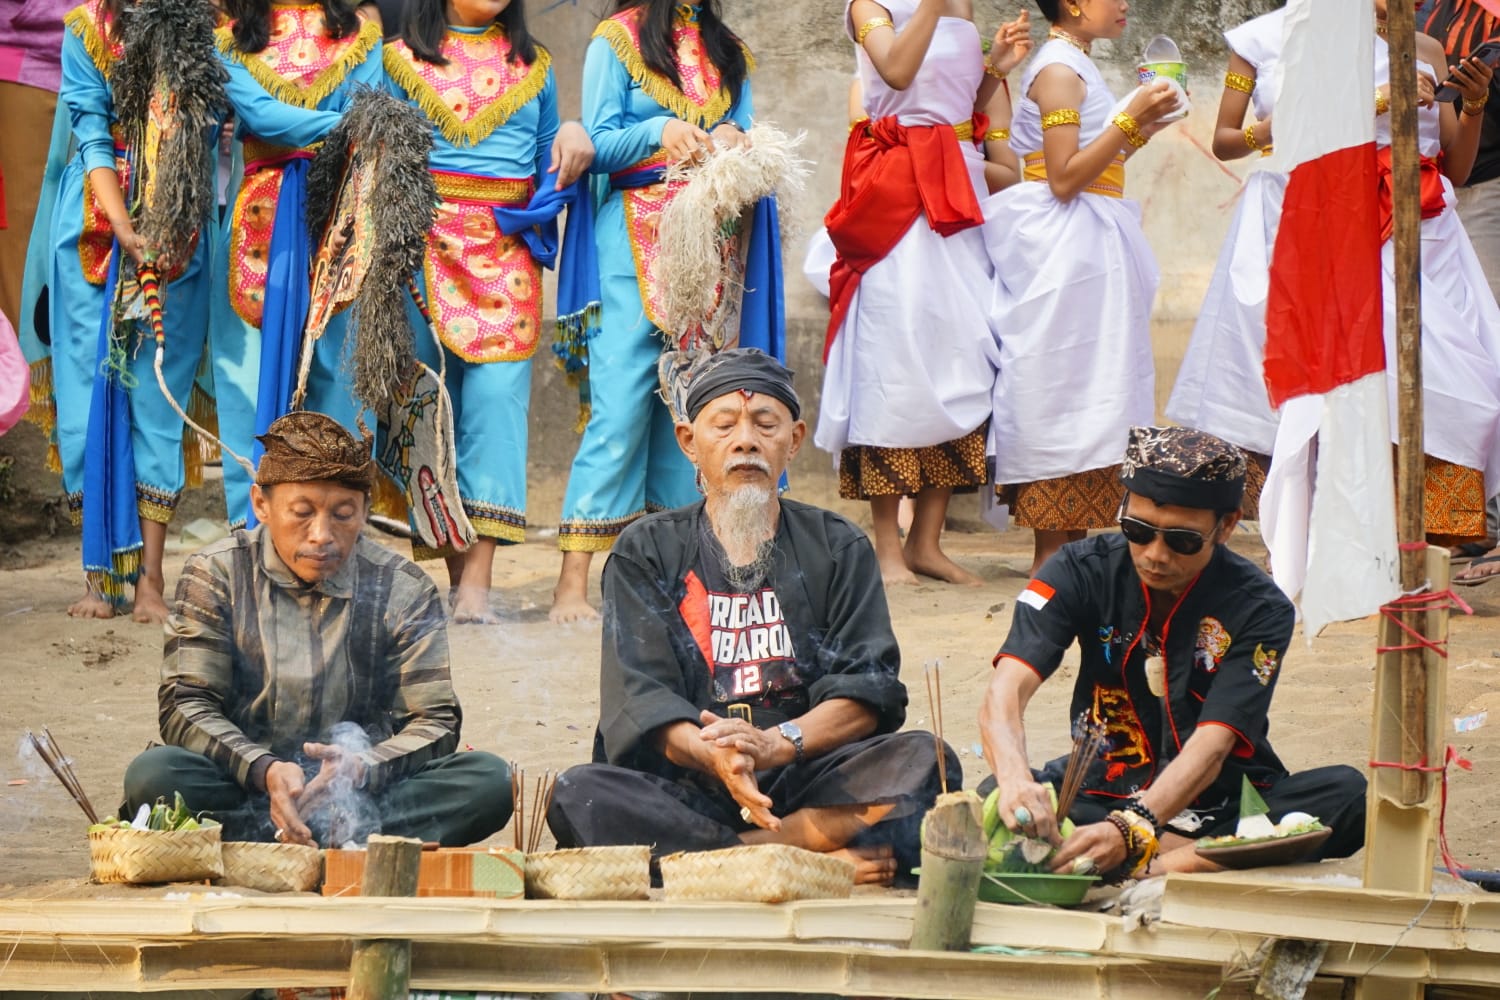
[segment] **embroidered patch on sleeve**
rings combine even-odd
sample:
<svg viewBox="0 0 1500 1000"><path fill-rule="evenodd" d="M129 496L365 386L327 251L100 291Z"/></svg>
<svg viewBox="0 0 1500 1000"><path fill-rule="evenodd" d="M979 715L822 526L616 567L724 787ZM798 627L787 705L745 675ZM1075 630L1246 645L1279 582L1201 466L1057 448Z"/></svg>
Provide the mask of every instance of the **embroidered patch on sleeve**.
<svg viewBox="0 0 1500 1000"><path fill-rule="evenodd" d="M1279 653L1274 650L1265 650L1262 644L1257 644L1253 657L1254 665L1254 675L1262 686L1268 685L1279 666Z"/></svg>
<svg viewBox="0 0 1500 1000"><path fill-rule="evenodd" d="M1017 598L1019 602L1039 611L1044 609L1055 594L1055 588L1038 579L1033 579Z"/></svg>

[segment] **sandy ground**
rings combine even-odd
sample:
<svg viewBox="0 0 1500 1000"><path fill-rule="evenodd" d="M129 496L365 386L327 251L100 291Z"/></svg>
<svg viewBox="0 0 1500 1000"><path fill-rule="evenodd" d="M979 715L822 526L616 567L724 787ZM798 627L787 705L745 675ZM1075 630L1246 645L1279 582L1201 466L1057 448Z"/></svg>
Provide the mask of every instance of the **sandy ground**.
<svg viewBox="0 0 1500 1000"><path fill-rule="evenodd" d="M8 743L0 757L0 841L6 845L0 895L37 896L78 893L88 868L81 812L23 741L26 730L46 726L75 761L77 773L102 813L114 809L127 762L156 736L155 692L162 646L160 630L128 621L73 621L63 612L80 591L76 537L61 536L5 549L0 577L0 627L6 696L0 702L0 732ZM530 769L562 768L588 759L595 719L599 626L553 627L545 617L558 559L551 534L542 528L527 544L502 550L497 560L493 603L504 619L499 626L457 626L450 631L454 680L465 710L464 742L520 761ZM908 725L925 729L932 723L922 676L924 663L941 662L946 735L963 759L966 780L975 784L986 772L979 755L976 710L994 651L1002 640L1029 561L1030 533L953 532L949 548L987 581L978 589L933 584L895 590L889 595L911 697ZM1286 659L1271 723L1274 745L1290 768L1368 761L1375 622L1369 620L1333 626L1309 648L1299 636ZM1478 868L1500 868L1500 846L1493 837L1500 801L1486 791L1500 765L1500 584L1467 591L1476 614L1453 620L1447 719L1491 711L1490 723L1473 732L1446 735L1474 765L1474 773L1454 772L1446 823L1451 847L1461 863ZM1069 666L1037 698L1029 714L1030 748L1037 762L1065 750ZM174 536L167 562L169 589L188 550ZM1234 547L1257 559L1263 555L1256 535L1238 534ZM445 585L442 563L425 565Z"/></svg>

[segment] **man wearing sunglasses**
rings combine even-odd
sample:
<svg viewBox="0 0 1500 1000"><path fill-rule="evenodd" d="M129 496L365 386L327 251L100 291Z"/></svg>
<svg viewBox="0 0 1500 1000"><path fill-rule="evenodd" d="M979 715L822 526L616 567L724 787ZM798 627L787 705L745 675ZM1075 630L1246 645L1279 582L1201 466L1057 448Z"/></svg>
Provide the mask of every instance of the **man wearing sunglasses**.
<svg viewBox="0 0 1500 1000"><path fill-rule="evenodd" d="M1165 871L1213 869L1192 851L1195 838L1235 833L1243 777L1248 776L1267 802L1273 823L1289 812L1307 812L1334 830L1315 857L1346 857L1363 846L1365 781L1360 771L1339 764L1290 775L1268 743L1268 714L1282 656L1288 648L1295 620L1294 606L1259 568L1224 545L1238 521L1247 468L1239 449L1211 435L1177 426L1132 428L1121 474L1127 491L1118 534L1102 534L1067 545L1046 564L1020 595L1009 635L1000 651L979 717L985 753L1000 788L1000 814L1010 829L1061 844L1053 859L1054 870L1140 877ZM1068 814L1078 828L1064 843L1045 783L1061 789L1066 756L1033 771L1027 757L1023 712L1040 685L1055 673L1075 639L1081 651L1069 716L1103 728L1105 742Z"/></svg>

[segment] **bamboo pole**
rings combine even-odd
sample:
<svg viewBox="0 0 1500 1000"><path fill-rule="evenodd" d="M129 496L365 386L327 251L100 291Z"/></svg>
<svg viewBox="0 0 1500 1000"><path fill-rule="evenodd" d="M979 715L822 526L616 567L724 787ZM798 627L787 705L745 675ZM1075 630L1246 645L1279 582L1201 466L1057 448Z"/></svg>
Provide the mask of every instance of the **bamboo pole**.
<svg viewBox="0 0 1500 1000"><path fill-rule="evenodd" d="M1390 75L1390 120L1393 173L1395 298L1398 392L1398 538L1406 547L1400 554L1402 591L1412 593L1423 587L1425 552L1414 546L1424 540L1425 473L1421 343L1421 221L1420 164L1417 121L1415 13L1411 4L1397 1L1388 4L1387 23ZM1401 651L1401 680L1402 764L1410 768L1425 760L1427 747L1427 677L1423 650L1416 648ZM1427 774L1411 769L1402 771L1401 798L1404 805L1417 805L1426 798ZM1403 611L1404 622L1419 634L1426 635L1423 614Z"/></svg>
<svg viewBox="0 0 1500 1000"><path fill-rule="evenodd" d="M982 826L980 801L971 793L956 792L940 795L924 822L922 861L913 931L910 946L913 950L950 951L968 950L973 926L978 888L987 849Z"/></svg>
<svg viewBox="0 0 1500 1000"><path fill-rule="evenodd" d="M406 1000L409 994L411 970L411 941L398 939L359 940L354 946L350 966L348 1000ZM422 844L420 839L372 835L367 843L367 857L361 893L365 897L411 897L415 895L418 882Z"/></svg>

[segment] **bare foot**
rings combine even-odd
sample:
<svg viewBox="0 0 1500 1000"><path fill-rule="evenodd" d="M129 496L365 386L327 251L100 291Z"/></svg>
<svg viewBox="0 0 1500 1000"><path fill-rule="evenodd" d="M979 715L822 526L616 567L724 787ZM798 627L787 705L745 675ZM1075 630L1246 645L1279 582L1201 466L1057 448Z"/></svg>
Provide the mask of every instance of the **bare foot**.
<svg viewBox="0 0 1500 1000"><path fill-rule="evenodd" d="M893 882L896 872L896 862L892 848L888 845L865 847L850 847L828 852L830 856L841 858L856 865L855 884L889 886Z"/></svg>
<svg viewBox="0 0 1500 1000"><path fill-rule="evenodd" d="M489 606L489 588L472 588L460 586L456 591L452 600L452 619L455 624L477 624L484 625L497 624L499 619Z"/></svg>
<svg viewBox="0 0 1500 1000"><path fill-rule="evenodd" d="M952 584L973 587L983 586L984 581L980 577L957 564L939 549L929 552L916 552L908 549L905 554L905 562L914 573Z"/></svg>
<svg viewBox="0 0 1500 1000"><path fill-rule="evenodd" d="M143 572L136 584L134 604L132 618L137 623L161 625L166 621L169 609L164 600L164 580L161 573Z"/></svg>
<svg viewBox="0 0 1500 1000"><path fill-rule="evenodd" d="M79 618L108 619L115 617L115 610L112 604L101 595L90 591L82 598L70 606L67 611L68 616Z"/></svg>
<svg viewBox="0 0 1500 1000"><path fill-rule="evenodd" d="M566 624L595 621L600 617L598 611L587 601L586 596L574 593L566 593L560 588L554 591L554 600L549 612L549 620L555 624Z"/></svg>
<svg viewBox="0 0 1500 1000"><path fill-rule="evenodd" d="M882 578L886 587L899 586L913 586L920 582L915 574L902 563L898 567L888 568L882 563Z"/></svg>

